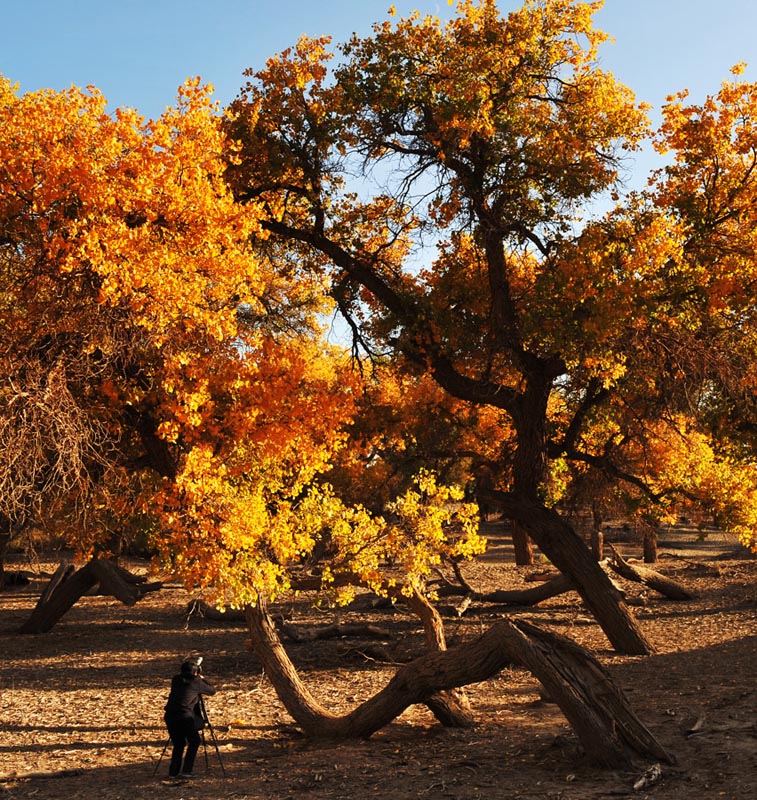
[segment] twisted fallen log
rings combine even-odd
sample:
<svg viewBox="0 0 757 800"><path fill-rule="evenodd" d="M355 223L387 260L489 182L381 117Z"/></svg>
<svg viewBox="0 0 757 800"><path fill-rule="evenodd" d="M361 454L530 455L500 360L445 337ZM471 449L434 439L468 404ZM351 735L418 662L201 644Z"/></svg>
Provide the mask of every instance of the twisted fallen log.
<svg viewBox="0 0 757 800"><path fill-rule="evenodd" d="M441 575L442 585L436 590L439 596L465 595L467 604L473 601L503 605L534 606L546 600L575 589L567 577L557 572L539 576L537 584L524 589L498 590L483 592L475 589L456 571L459 584L454 584ZM643 584L670 600L679 601L686 601L694 599L694 595L678 582L647 567L625 561L609 543L606 547L611 553L611 558L599 563L607 571L611 571L627 580ZM467 605L458 611L459 615L467 609ZM623 591L616 585L616 590Z"/></svg>
<svg viewBox="0 0 757 800"><path fill-rule="evenodd" d="M110 595L128 606L132 606L148 593L162 588L162 583L158 582L148 583L144 577L135 575L112 562L96 557L77 570L73 564L62 562L46 586L30 616L19 629L18 633L35 634L47 632L59 621L82 596L99 586L99 593Z"/></svg>

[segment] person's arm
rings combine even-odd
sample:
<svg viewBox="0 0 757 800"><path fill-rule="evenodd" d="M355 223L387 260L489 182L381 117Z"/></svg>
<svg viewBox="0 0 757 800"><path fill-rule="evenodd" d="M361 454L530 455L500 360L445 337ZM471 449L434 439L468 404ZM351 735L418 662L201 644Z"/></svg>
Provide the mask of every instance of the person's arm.
<svg viewBox="0 0 757 800"><path fill-rule="evenodd" d="M199 689L199 693L205 695L212 695L216 693L216 689L213 687L202 678L198 678L200 685Z"/></svg>

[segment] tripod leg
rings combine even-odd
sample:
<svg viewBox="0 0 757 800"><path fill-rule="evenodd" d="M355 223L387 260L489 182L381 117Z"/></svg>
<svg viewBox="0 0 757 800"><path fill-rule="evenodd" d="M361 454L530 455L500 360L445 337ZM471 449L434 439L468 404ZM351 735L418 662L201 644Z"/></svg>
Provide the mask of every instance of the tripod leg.
<svg viewBox="0 0 757 800"><path fill-rule="evenodd" d="M210 732L212 741L214 745L215 749L219 762L223 776L226 777L225 768L221 756L220 751L216 737L212 726L208 719L208 728Z"/></svg>
<svg viewBox="0 0 757 800"><path fill-rule="evenodd" d="M171 741L170 736L166 743L161 754L153 772L153 777L155 777L162 761L163 756L164 756L169 744Z"/></svg>

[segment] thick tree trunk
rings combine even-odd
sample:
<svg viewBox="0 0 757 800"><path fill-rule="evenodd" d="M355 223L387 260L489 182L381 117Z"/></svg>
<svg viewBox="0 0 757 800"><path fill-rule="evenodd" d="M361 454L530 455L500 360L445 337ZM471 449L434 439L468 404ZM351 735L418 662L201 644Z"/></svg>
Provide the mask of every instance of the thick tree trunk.
<svg viewBox="0 0 757 800"><path fill-rule="evenodd" d="M368 737L395 719L410 705L425 702L436 693L488 679L510 664L524 665L542 683L568 719L590 760L600 765L611 767L628 767L635 759L672 762L671 758L634 714L622 693L596 659L575 643L527 624L502 619L476 640L449 650L431 653L401 668L380 692L343 717L331 714L314 699L300 680L279 639L266 610L249 606L246 611L251 633L253 650L288 711L307 735L314 738L343 739Z"/></svg>
<svg viewBox="0 0 757 800"><path fill-rule="evenodd" d="M560 572L569 579L615 649L621 654L644 655L653 651L621 595L615 588L580 536L553 510L536 501L528 501L512 494L496 493L507 515L520 521L543 552Z"/></svg>
<svg viewBox="0 0 757 800"><path fill-rule="evenodd" d="M99 582L94 573L90 562L78 570L74 570L72 565L61 564L41 596L31 615L19 629L19 633L26 634L37 634L49 631L82 596Z"/></svg>
<svg viewBox="0 0 757 800"><path fill-rule="evenodd" d="M657 563L658 558L658 541L656 528L645 523L642 534L643 557L644 563L651 564Z"/></svg>

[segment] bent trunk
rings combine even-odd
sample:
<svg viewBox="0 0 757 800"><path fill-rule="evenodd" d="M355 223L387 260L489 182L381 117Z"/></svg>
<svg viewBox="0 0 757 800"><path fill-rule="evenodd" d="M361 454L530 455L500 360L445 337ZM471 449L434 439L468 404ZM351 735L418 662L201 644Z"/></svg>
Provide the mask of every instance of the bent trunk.
<svg viewBox="0 0 757 800"><path fill-rule="evenodd" d="M509 493L493 492L511 518L519 521L558 570L569 579L617 652L630 655L647 655L653 651L620 593L613 586L610 580L585 543L557 512L536 501L528 501Z"/></svg>
<svg viewBox="0 0 757 800"><path fill-rule="evenodd" d="M448 727L471 727L475 722L468 699L464 691L453 690L447 691L438 691L424 701L439 722ZM423 624L426 643L431 652L443 652L447 650L443 621L437 609L419 591L414 590L412 595L407 598L408 604L413 611L419 616Z"/></svg>
<svg viewBox="0 0 757 800"><path fill-rule="evenodd" d="M73 606L80 598L99 585L102 592L112 596L128 606L133 605L148 592L159 590L162 586L161 582L147 583L143 577L134 575L110 562L95 558L88 562L78 570L71 564L64 562L60 565L42 593L31 615L19 629L18 633L29 634L47 633Z"/></svg>
<svg viewBox="0 0 757 800"><path fill-rule="evenodd" d="M306 734L312 738L344 739L368 737L395 719L410 705L425 702L436 693L488 679L512 664L524 665L543 684L568 719L590 760L606 767L627 767L637 759L672 762L671 757L637 718L622 693L596 659L575 643L527 624L502 619L476 640L449 650L431 653L402 667L382 690L345 716L339 717L329 712L315 700L300 680L277 635L275 628L266 611L259 607L247 607L246 612L252 638L252 647L287 710Z"/></svg>

